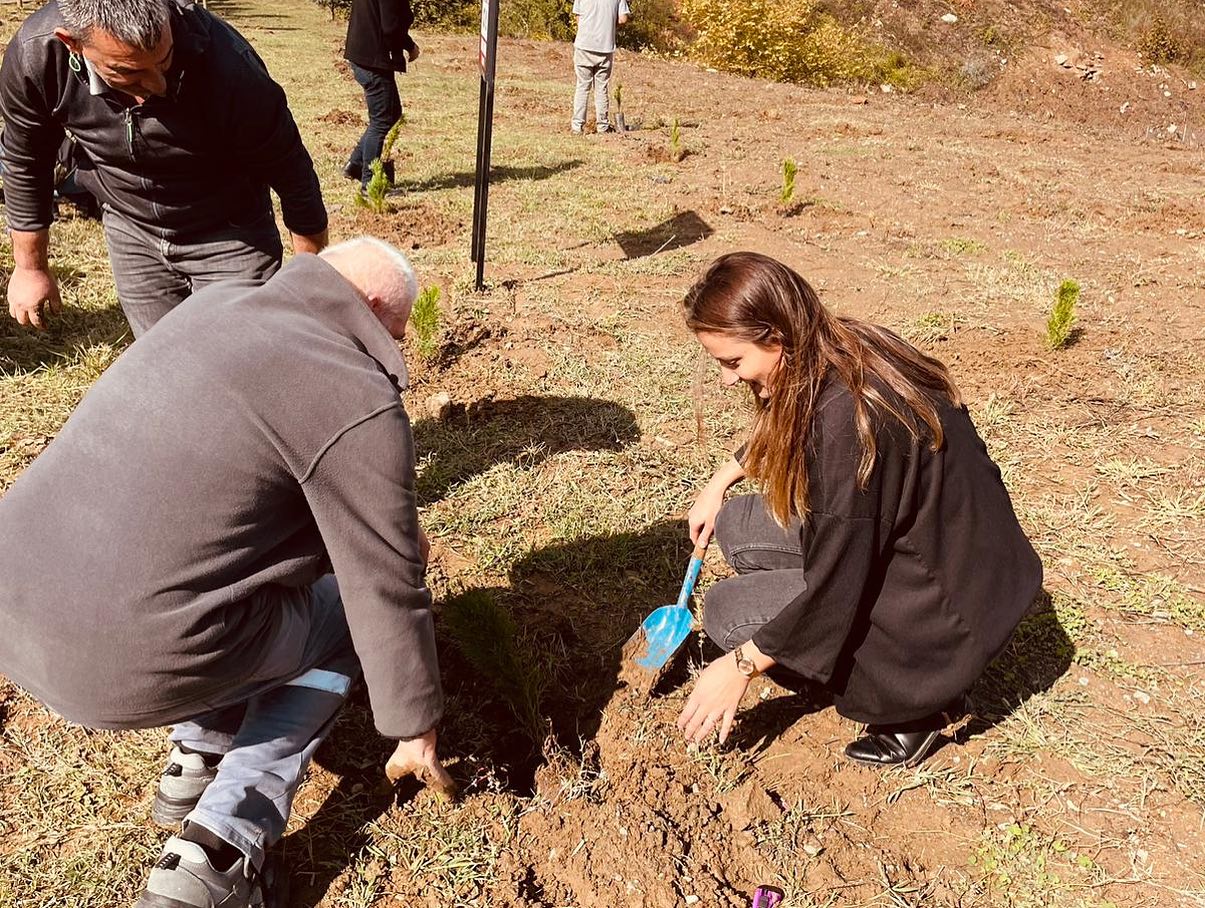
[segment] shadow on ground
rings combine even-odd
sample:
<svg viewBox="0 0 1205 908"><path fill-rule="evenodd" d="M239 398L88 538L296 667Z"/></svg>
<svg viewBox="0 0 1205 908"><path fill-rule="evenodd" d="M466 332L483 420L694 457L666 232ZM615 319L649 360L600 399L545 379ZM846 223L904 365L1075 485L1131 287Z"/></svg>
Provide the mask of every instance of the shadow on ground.
<svg viewBox="0 0 1205 908"><path fill-rule="evenodd" d="M680 249L706 239L715 232L695 211L682 211L654 226L641 231L615 233L614 238L628 260L644 257L666 251Z"/></svg>
<svg viewBox="0 0 1205 908"><path fill-rule="evenodd" d="M1033 697L1048 690L1069 670L1075 655L1075 646L1060 620L1048 590L1042 589L1033 607L1020 624L1002 653L992 662L970 692L973 717L956 738L961 742L974 735L983 733L1001 723Z"/></svg>
<svg viewBox="0 0 1205 908"><path fill-rule="evenodd" d="M549 165L519 166L497 165L490 168L490 185L510 181L531 181L547 179L559 174L582 166L585 162L579 159L571 159ZM396 187L406 192L421 192L475 186L476 172L462 171L428 178L424 180L400 180Z"/></svg>
<svg viewBox="0 0 1205 908"><path fill-rule="evenodd" d="M419 506L428 505L444 497L453 486L500 463L534 464L562 452L574 450L619 450L640 439L635 413L618 403L590 398L525 395L515 398L485 399L466 406L457 405L442 419L423 419L413 425L416 449L425 461L417 486Z"/></svg>
<svg viewBox="0 0 1205 908"><path fill-rule="evenodd" d="M521 794L531 794L535 772L543 762L548 743L577 755L595 738L604 708L619 684L622 645L650 611L676 599L691 547L682 521L661 521L639 531L591 537L536 549L513 565L506 585L472 589L439 603L442 652L449 695L456 707L448 712L450 742L480 760L485 754L504 787Z"/></svg>
<svg viewBox="0 0 1205 908"><path fill-rule="evenodd" d="M675 599L691 547L682 521L663 521L640 531L587 538L536 549L513 565L506 585L476 588L436 603L440 659L448 707L440 727L440 751L463 791L504 788L527 796L550 745L580 754L596 736L604 707L617 687L622 644L650 610ZM376 733L363 691L359 689L316 756L316 762L343 777L313 817L282 842L284 865L290 868L290 906L312 908L326 897L333 881L368 841L366 827L397 802L411 799L418 785L407 780L396 793L381 783L391 744Z"/></svg>

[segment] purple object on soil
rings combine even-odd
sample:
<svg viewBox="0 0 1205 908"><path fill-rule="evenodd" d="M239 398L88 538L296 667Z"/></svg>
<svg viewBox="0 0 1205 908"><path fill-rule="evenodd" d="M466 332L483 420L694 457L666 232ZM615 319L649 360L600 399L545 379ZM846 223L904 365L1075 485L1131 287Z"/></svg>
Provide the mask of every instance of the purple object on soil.
<svg viewBox="0 0 1205 908"><path fill-rule="evenodd" d="M759 886L755 892L752 903L751 908L776 908L782 904L784 897L783 891L773 886Z"/></svg>

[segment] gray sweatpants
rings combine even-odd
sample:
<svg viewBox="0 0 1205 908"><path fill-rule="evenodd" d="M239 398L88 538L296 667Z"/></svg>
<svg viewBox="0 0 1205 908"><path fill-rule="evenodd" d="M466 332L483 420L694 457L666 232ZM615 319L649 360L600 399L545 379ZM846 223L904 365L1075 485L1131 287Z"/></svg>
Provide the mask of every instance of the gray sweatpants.
<svg viewBox="0 0 1205 908"><path fill-rule="evenodd" d="M588 95L593 84L595 96L596 127L598 132L606 132L609 128L609 80L611 75L614 54L584 50L574 47L574 62L576 74L576 87L572 125L575 130L581 130L586 121Z"/></svg>
<svg viewBox="0 0 1205 908"><path fill-rule="evenodd" d="M284 833L295 794L313 754L330 729L353 681L360 671L334 575L324 576L308 590L278 590L279 607L295 610L295 619L308 621L308 634L298 662L282 677L232 691L224 705L173 727L170 740L199 752L223 754L217 774L186 819L208 829L246 854L255 865L262 868L266 849L279 840Z"/></svg>
<svg viewBox="0 0 1205 908"><path fill-rule="evenodd" d="M106 206L103 215L103 225L119 300L135 337L139 337L164 315L194 292L209 284L221 281L237 281L247 285L261 285L280 268L283 251L280 235L270 210L245 224L233 224L175 241L164 240Z"/></svg>

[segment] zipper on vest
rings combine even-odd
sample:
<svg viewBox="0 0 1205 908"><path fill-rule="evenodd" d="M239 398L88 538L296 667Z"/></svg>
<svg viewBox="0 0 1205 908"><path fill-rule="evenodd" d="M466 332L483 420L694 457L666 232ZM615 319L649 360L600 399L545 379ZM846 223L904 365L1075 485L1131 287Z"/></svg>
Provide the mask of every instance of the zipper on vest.
<svg viewBox="0 0 1205 908"><path fill-rule="evenodd" d="M135 158L134 139L134 126L132 114L132 108L127 107L125 110L125 116L126 134L128 149L131 159Z"/></svg>

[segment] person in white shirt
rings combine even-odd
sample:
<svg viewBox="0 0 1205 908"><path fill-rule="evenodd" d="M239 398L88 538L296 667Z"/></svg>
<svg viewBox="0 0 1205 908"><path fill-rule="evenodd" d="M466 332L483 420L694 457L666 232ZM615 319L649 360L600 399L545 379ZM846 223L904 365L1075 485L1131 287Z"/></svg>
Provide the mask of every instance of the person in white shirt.
<svg viewBox="0 0 1205 908"><path fill-rule="evenodd" d="M574 0L573 13L577 19L577 30L574 46L574 61L577 79L571 132L581 134L585 125L588 97L592 84L595 92L596 127L598 134L610 131L608 89L616 43L617 28L628 20L630 10L627 0Z"/></svg>

